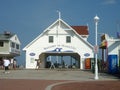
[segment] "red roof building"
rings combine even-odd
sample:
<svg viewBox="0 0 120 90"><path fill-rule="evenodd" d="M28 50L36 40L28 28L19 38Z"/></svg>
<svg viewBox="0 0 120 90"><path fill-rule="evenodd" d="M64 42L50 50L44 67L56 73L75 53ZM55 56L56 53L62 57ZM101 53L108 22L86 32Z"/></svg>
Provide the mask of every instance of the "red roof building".
<svg viewBox="0 0 120 90"><path fill-rule="evenodd" d="M70 26L80 35L89 35L88 28L88 26Z"/></svg>

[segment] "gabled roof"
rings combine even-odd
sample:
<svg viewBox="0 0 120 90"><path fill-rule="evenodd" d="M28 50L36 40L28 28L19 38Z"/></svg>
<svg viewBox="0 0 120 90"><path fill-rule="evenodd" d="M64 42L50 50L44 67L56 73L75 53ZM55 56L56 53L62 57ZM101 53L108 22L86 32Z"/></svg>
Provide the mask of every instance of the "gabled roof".
<svg viewBox="0 0 120 90"><path fill-rule="evenodd" d="M88 35L89 34L88 30L88 26L70 26L80 35Z"/></svg>
<svg viewBox="0 0 120 90"><path fill-rule="evenodd" d="M50 28L52 28L57 24L62 23L67 27L64 27L64 30L74 30L72 31L76 33L74 34L77 34L83 42L84 42L92 48L94 47L89 43L89 42L84 40L81 36L82 35L88 35L88 27L86 26L70 26L65 22L61 19L57 19L56 21L43 31L43 33L42 33L31 42L26 46L23 48L23 52L24 51L37 40L43 35L45 35L43 34L50 30L52 29Z"/></svg>

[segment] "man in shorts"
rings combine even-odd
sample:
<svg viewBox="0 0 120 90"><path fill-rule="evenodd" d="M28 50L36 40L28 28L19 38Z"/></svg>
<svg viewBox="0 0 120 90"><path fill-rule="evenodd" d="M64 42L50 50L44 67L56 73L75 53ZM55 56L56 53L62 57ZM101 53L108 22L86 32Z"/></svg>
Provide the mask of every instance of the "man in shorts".
<svg viewBox="0 0 120 90"><path fill-rule="evenodd" d="M3 59L5 71L5 73L10 73L8 72L10 63L9 59L5 59L7 58Z"/></svg>

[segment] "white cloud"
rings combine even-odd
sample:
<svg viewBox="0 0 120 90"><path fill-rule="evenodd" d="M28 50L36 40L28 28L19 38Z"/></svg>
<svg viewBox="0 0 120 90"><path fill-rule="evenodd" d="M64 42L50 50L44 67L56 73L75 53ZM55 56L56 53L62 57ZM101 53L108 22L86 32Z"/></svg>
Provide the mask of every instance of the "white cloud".
<svg viewBox="0 0 120 90"><path fill-rule="evenodd" d="M110 4L116 4L118 2L115 0L104 0L103 4L107 5Z"/></svg>

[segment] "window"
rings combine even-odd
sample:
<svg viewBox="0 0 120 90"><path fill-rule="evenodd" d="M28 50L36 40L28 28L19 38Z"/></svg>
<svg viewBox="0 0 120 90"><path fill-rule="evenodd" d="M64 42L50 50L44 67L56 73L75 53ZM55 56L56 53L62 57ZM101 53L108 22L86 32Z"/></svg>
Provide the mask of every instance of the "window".
<svg viewBox="0 0 120 90"><path fill-rule="evenodd" d="M17 43L16 45L16 49L19 49L19 45Z"/></svg>
<svg viewBox="0 0 120 90"><path fill-rule="evenodd" d="M71 43L71 37L70 36L66 36L66 43Z"/></svg>
<svg viewBox="0 0 120 90"><path fill-rule="evenodd" d="M49 43L53 43L53 36L49 36Z"/></svg>
<svg viewBox="0 0 120 90"><path fill-rule="evenodd" d="M3 47L4 46L4 42L0 41L0 47Z"/></svg>
<svg viewBox="0 0 120 90"><path fill-rule="evenodd" d="M15 48L15 43L12 42L11 45L12 48Z"/></svg>

